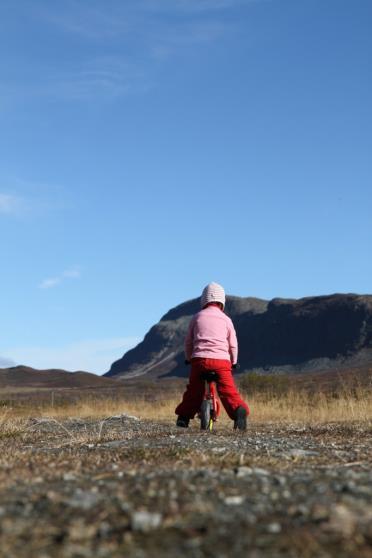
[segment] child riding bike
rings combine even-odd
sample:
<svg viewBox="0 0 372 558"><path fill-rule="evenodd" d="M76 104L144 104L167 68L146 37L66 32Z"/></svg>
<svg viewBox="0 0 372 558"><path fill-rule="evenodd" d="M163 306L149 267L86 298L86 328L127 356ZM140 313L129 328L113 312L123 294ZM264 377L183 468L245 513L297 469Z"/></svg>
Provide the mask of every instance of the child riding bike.
<svg viewBox="0 0 372 558"><path fill-rule="evenodd" d="M201 309L191 320L185 342L185 356L187 361L191 361L191 370L188 384L181 403L177 407L175 412L178 416L176 424L180 427L188 427L189 421L199 412L203 399L205 391L204 381L201 376L204 371L215 371L218 377L217 388L220 399L228 415L234 422L234 429L245 430L249 413L249 408L239 394L232 376L232 370L237 364L238 348L235 330L231 319L224 314L225 300L225 292L222 286L216 283L210 283L204 288L201 298Z"/></svg>

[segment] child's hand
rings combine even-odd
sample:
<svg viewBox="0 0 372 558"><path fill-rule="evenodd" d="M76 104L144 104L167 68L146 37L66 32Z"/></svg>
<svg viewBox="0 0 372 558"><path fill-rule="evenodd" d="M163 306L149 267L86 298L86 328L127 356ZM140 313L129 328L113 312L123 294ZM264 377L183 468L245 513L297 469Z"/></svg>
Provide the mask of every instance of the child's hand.
<svg viewBox="0 0 372 558"><path fill-rule="evenodd" d="M240 368L240 364L238 363L236 363L232 365L233 370L234 369L238 369Z"/></svg>

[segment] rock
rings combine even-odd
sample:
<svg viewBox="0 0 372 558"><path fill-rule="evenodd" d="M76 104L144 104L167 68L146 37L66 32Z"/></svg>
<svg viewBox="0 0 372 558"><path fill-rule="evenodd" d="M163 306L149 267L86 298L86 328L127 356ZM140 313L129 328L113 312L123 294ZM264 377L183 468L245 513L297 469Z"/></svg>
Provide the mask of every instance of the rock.
<svg viewBox="0 0 372 558"><path fill-rule="evenodd" d="M313 506L311 513L311 519L317 522L321 522L327 520L329 517L329 509L324 505L318 503Z"/></svg>
<svg viewBox="0 0 372 558"><path fill-rule="evenodd" d="M126 444L124 440L115 440L113 441L106 442L102 444L101 445L100 443L101 447L108 448L117 448L124 445L122 444Z"/></svg>
<svg viewBox="0 0 372 558"><path fill-rule="evenodd" d="M80 508L84 510L88 510L94 507L100 500L100 496L96 493L77 489L72 498L69 499L66 503L72 507L76 508Z"/></svg>
<svg viewBox="0 0 372 558"><path fill-rule="evenodd" d="M134 531L147 532L157 528L161 525L162 519L162 515L159 513L153 513L146 511L137 511L132 514L131 521L131 526Z"/></svg>
<svg viewBox="0 0 372 558"><path fill-rule="evenodd" d="M241 466L237 468L236 473L237 477L240 478L252 475L253 471L254 470L250 467L245 466Z"/></svg>
<svg viewBox="0 0 372 558"><path fill-rule="evenodd" d="M252 469L252 473L258 476L269 476L270 474L270 472L262 468L254 467Z"/></svg>
<svg viewBox="0 0 372 558"><path fill-rule="evenodd" d="M81 519L78 519L72 523L69 528L69 538L73 541L80 541L85 539L89 539L95 536L96 532L96 526L87 524Z"/></svg>
<svg viewBox="0 0 372 558"><path fill-rule="evenodd" d="M233 496L229 496L225 497L224 502L226 505L230 506L234 506L241 505L244 501L244 496L234 495Z"/></svg>
<svg viewBox="0 0 372 558"><path fill-rule="evenodd" d="M291 450L289 450L288 455L289 456L293 458L298 458L302 457L315 456L319 455L319 452L310 450L307 450L299 448L295 448Z"/></svg>
<svg viewBox="0 0 372 558"><path fill-rule="evenodd" d="M76 476L72 473L71 472L67 472L63 474L63 480L66 481L74 481L76 480Z"/></svg>
<svg viewBox="0 0 372 558"><path fill-rule="evenodd" d="M344 504L335 504L331 510L329 522L326 526L327 530L334 531L340 533L345 537L350 537L353 533L355 529L357 521L357 515Z"/></svg>
<svg viewBox="0 0 372 558"><path fill-rule="evenodd" d="M269 523L266 528L267 532L271 534L276 534L280 533L282 529L280 524L277 522L271 522L273 523Z"/></svg>
<svg viewBox="0 0 372 558"><path fill-rule="evenodd" d="M105 421L114 420L128 419L136 421L140 421L140 418L136 416L123 413L124 414L110 416L107 420Z"/></svg>

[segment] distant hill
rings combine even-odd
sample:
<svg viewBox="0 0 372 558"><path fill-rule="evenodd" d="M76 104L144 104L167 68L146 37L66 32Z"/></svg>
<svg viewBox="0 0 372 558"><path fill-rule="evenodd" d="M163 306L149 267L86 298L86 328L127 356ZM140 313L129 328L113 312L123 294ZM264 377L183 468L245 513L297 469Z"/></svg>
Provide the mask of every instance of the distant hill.
<svg viewBox="0 0 372 558"><path fill-rule="evenodd" d="M0 369L0 388L12 387L21 388L25 387L30 388L69 388L108 387L116 383L111 380L91 373L83 372L69 372L62 370L55 369L45 370L38 370L25 366L16 366L10 368Z"/></svg>
<svg viewBox="0 0 372 558"><path fill-rule="evenodd" d="M372 362L372 295L336 294L327 296L311 297L299 299L274 299L270 301L253 298L227 297L226 312L233 320L237 331L239 344L239 359L242 371L254 370L265 373L285 372L290 373L312 372L328 369L361 366ZM189 370L184 366L183 343L189 322L193 314L199 310L199 299L193 299L177 306L164 315L160 321L149 330L143 341L113 364L106 376L125 379L140 376L152 377L187 376Z"/></svg>

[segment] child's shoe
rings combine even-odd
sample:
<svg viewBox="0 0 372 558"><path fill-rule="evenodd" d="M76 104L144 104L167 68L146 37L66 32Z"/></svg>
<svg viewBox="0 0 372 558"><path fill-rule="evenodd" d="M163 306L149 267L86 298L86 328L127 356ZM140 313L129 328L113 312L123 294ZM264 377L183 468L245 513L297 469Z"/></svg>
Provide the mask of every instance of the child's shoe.
<svg viewBox="0 0 372 558"><path fill-rule="evenodd" d="M239 406L236 411L235 419L234 424L234 429L245 430L246 430L247 426L247 412L245 408L241 406Z"/></svg>
<svg viewBox="0 0 372 558"><path fill-rule="evenodd" d="M188 417L178 416L176 423L176 424L178 427L187 428L189 425L189 421L190 419Z"/></svg>

